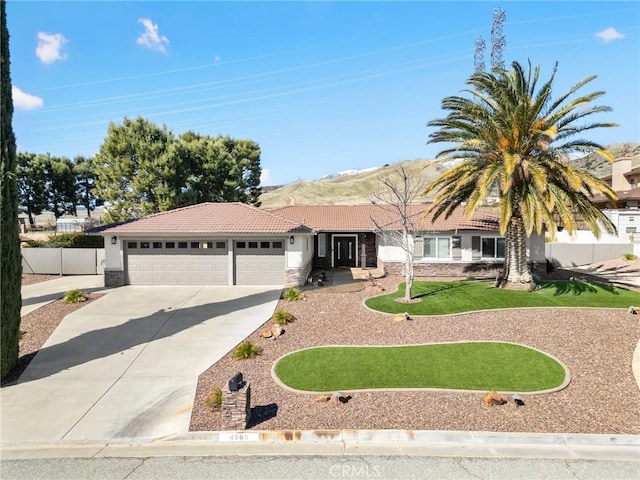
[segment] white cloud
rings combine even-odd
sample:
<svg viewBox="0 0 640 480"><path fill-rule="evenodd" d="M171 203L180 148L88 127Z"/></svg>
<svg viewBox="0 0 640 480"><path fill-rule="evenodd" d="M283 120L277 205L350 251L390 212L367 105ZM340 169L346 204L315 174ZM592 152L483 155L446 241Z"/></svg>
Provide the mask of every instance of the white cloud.
<svg viewBox="0 0 640 480"><path fill-rule="evenodd" d="M214 55L214 61L217 63L221 61L221 57L216 55L215 57Z"/></svg>
<svg viewBox="0 0 640 480"><path fill-rule="evenodd" d="M260 183L261 186L270 186L272 183L272 181L269 170L268 168L263 168L261 172Z"/></svg>
<svg viewBox="0 0 640 480"><path fill-rule="evenodd" d="M600 38L604 43L608 43L612 41L624 38L625 36L617 31L614 27L610 27L606 29L599 32L594 35Z"/></svg>
<svg viewBox="0 0 640 480"><path fill-rule="evenodd" d="M31 110L43 107L43 98L30 94L24 92L16 86L12 86L12 95L14 108L18 109L27 110Z"/></svg>
<svg viewBox="0 0 640 480"><path fill-rule="evenodd" d="M38 32L37 36L38 42L35 53L36 55L43 63L48 64L52 63L58 60L63 60L67 58L67 54L62 51L63 47L68 41L62 33L50 34L43 32Z"/></svg>
<svg viewBox="0 0 640 480"><path fill-rule="evenodd" d="M169 44L169 41L167 37L163 35L159 35L158 25L153 23L150 19L142 18L138 20L145 28L145 32L138 37L136 41L137 44L145 46L149 48L166 54L165 44Z"/></svg>

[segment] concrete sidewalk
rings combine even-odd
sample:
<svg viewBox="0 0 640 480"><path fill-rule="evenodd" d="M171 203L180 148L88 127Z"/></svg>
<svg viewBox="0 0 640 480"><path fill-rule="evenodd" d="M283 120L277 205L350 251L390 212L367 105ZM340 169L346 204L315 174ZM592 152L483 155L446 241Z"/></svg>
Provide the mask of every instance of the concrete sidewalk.
<svg viewBox="0 0 640 480"><path fill-rule="evenodd" d="M198 376L272 316L281 293L280 287L237 287L179 286L137 287L127 286L112 290L105 296L67 316L40 350L15 385L5 386L0 391L2 409L1 442L37 441L77 441L143 437L154 438L187 432Z"/></svg>
<svg viewBox="0 0 640 480"><path fill-rule="evenodd" d="M160 457L172 456L187 457L200 457L224 455L363 455L506 458L532 458L610 460L637 462L640 472L640 437L633 435L562 434L443 431L394 430L257 431L194 432L157 439L123 438L104 442L92 441L79 442L3 443L0 452L1 459L57 458Z"/></svg>
<svg viewBox="0 0 640 480"><path fill-rule="evenodd" d="M21 317L51 302L64 297L65 293L74 289L80 289L86 292L91 292L107 290L104 286L104 275L75 275L71 276L64 276L54 279L29 285L23 286L21 290L22 300Z"/></svg>

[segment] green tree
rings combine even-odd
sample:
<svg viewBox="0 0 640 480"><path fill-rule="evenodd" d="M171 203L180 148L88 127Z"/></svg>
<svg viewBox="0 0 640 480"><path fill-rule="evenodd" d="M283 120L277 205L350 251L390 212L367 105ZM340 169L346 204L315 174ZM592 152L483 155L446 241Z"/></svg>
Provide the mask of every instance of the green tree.
<svg viewBox="0 0 640 480"><path fill-rule="evenodd" d="M94 167L97 178L95 191L97 196L109 204L105 217L105 221L114 222L121 221L175 208L183 203L183 190L187 173L181 164L179 156L174 154L173 144L175 136L164 126L160 127L139 116L135 121L125 118L122 125L110 124L105 140L94 160Z"/></svg>
<svg viewBox="0 0 640 480"><path fill-rule="evenodd" d="M10 73L9 33L7 28L5 0L0 0L0 172L0 342L0 377L5 377L16 363L19 352L19 342L21 299L21 258L18 225L18 215L19 199L17 179L17 160L15 138L12 127L13 106Z"/></svg>
<svg viewBox="0 0 640 480"><path fill-rule="evenodd" d="M229 188L225 199L227 201L237 201L251 204L255 206L260 206L259 197L261 193L260 182L261 173L260 158L261 152L259 146L256 142L250 140L236 139L229 137L221 137L220 140L224 143L225 147L234 159L234 165L227 180Z"/></svg>
<svg viewBox="0 0 640 480"><path fill-rule="evenodd" d="M437 217L444 213L448 215L461 206L469 217L493 190L499 191L500 231L505 237L505 265L497 285L532 284L533 280L526 253L526 239L534 231L540 234L547 228L553 235L560 224L570 233L576 231L576 218L585 220L595 235L599 236L601 228L612 234L616 230L612 222L588 199L592 194L601 193L615 201L615 192L604 182L587 172L573 168L568 158L574 152L586 153L597 152L612 161L613 156L599 144L574 136L601 127L612 127L614 123L602 122L578 123L594 114L611 111L609 107L590 104L605 94L601 91L577 95L578 91L596 77L589 77L579 82L557 98L552 99L552 88L557 66L547 82L539 86L540 67L525 69L515 61L510 71L477 72L467 80L469 97L453 96L443 99L442 108L450 112L446 118L433 120L427 124L438 129L430 134L430 143L444 142L452 145L438 154L440 161L458 160L456 164L425 188L424 194L435 191L434 203L429 210Z"/></svg>
<svg viewBox="0 0 640 480"><path fill-rule="evenodd" d="M102 205L101 200L95 196L95 185L97 176L94 171L93 162L93 157L78 156L74 158L74 168L76 195L78 203L86 209L88 217L91 217L91 212L95 210L96 206Z"/></svg>
<svg viewBox="0 0 640 480"><path fill-rule="evenodd" d="M241 202L259 205L261 167L260 166L260 148L255 142L248 140L240 140L225 136L212 137L199 135L192 132L187 132L179 137L175 149L188 173L184 198L185 205L203 202Z"/></svg>
<svg viewBox="0 0 640 480"><path fill-rule="evenodd" d="M47 207L46 190L45 163L45 157L30 153L18 153L17 158L19 169L19 174L18 178L19 188L20 205L27 214L31 225L35 224L34 215L39 215Z"/></svg>
<svg viewBox="0 0 640 480"><path fill-rule="evenodd" d="M45 167L46 191L46 196L48 208L54 215L56 220L66 214L76 215L77 200L75 179L74 166L73 162L66 157L53 157L47 154L44 161Z"/></svg>

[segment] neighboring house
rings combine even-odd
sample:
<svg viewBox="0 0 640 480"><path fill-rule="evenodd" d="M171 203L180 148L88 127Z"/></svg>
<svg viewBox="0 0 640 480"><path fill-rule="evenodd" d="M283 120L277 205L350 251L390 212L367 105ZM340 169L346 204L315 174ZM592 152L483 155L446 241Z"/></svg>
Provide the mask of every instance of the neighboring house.
<svg viewBox="0 0 640 480"><path fill-rule="evenodd" d="M399 229L397 220L380 206L370 205L345 206L341 205L287 207L270 211L239 203L205 203L151 215L119 224L92 229L91 233L103 235L105 239L105 282L107 286L161 284L247 285L252 284L298 286L305 283L313 267L328 268L340 266L378 268L389 274L400 274L404 266L404 250L374 225L384 225L386 231ZM417 227L411 239L414 248L416 276L447 276L476 275L480 272L493 275L502 267L504 252L504 239L499 235L497 217L488 209L480 209L469 222L457 212L447 219L442 218L435 222L423 217L426 205L411 205L411 215ZM535 235L529 241L529 258L535 267L545 265L544 237Z"/></svg>
<svg viewBox="0 0 640 480"><path fill-rule="evenodd" d="M565 232L558 232L557 241L561 243L640 243L640 167L632 168L632 158L619 158L612 163L612 175L603 178L616 192L618 200L615 204L602 194L594 195L591 200L612 222L618 231L618 235L603 234L600 239L596 239L591 232L584 227L580 227L571 237Z"/></svg>

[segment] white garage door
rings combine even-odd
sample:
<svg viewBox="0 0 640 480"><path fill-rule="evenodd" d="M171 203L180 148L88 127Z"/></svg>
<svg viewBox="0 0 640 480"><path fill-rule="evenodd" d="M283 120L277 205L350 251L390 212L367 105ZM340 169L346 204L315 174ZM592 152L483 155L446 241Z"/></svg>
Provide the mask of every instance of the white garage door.
<svg viewBox="0 0 640 480"><path fill-rule="evenodd" d="M140 241L127 241L126 251L128 279L127 283L133 285L228 285L228 254L227 241Z"/></svg>
<svg viewBox="0 0 640 480"><path fill-rule="evenodd" d="M284 285L285 272L284 241L259 240L235 241L234 249L235 253L235 261L236 277L235 281L237 285Z"/></svg>

